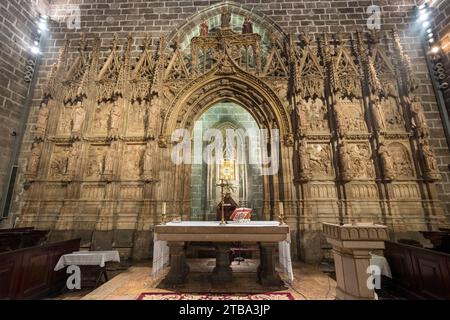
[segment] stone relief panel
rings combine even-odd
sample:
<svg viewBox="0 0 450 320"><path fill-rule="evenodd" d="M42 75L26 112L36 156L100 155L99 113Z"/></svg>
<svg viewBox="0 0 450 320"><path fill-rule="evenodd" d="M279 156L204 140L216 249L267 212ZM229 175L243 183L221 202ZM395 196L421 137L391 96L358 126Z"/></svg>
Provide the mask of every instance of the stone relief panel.
<svg viewBox="0 0 450 320"><path fill-rule="evenodd" d="M416 177L414 177L414 172L410 155L409 149L403 144L399 142L393 142L388 145L389 154L392 160L393 171L396 178L412 179Z"/></svg>
<svg viewBox="0 0 450 320"><path fill-rule="evenodd" d="M367 126L365 122L365 118L364 114L363 107L360 100L356 99L340 98L334 108L336 117L336 124L338 132L342 135L346 133L356 133L367 132Z"/></svg>
<svg viewBox="0 0 450 320"><path fill-rule="evenodd" d="M145 105L136 103L131 103L128 108L127 134L132 135L136 135L143 136L145 131L145 127L146 115Z"/></svg>
<svg viewBox="0 0 450 320"><path fill-rule="evenodd" d="M71 122L72 106L68 105L64 105L66 106L61 107L61 110L60 115L57 127L57 134L60 135L69 135L71 131Z"/></svg>
<svg viewBox="0 0 450 320"><path fill-rule="evenodd" d="M327 132L329 131L327 107L323 100L318 98L314 99L310 99L302 100L297 103L297 114L298 120L297 122L300 128L300 130L310 132Z"/></svg>
<svg viewBox="0 0 450 320"><path fill-rule="evenodd" d="M49 178L54 179L58 179L63 178L67 171L68 159L71 150L70 146L59 146L55 146L51 155L50 160Z"/></svg>
<svg viewBox="0 0 450 320"><path fill-rule="evenodd" d="M109 122L109 118L111 107L111 105L107 103L103 103L98 105L97 105L94 111L93 122L91 129L91 133L96 135L97 136L105 136L108 134Z"/></svg>
<svg viewBox="0 0 450 320"><path fill-rule="evenodd" d="M366 143L349 143L341 139L338 150L341 172L341 176L344 181L349 181L355 179L367 179L374 178L375 174L374 169L371 158L371 153L370 146Z"/></svg>
<svg viewBox="0 0 450 320"><path fill-rule="evenodd" d="M382 110L384 118L384 124L387 130L396 131L405 130L405 125L402 110L396 99L392 97L385 98L380 101L380 109Z"/></svg>
<svg viewBox="0 0 450 320"><path fill-rule="evenodd" d="M145 145L127 145L125 148L124 157L121 176L123 179L132 180L138 180L142 174L142 170L143 164L142 165L144 150L145 152Z"/></svg>
<svg viewBox="0 0 450 320"><path fill-rule="evenodd" d="M93 145L89 146L87 165L85 172L85 178L89 180L100 180L102 174L104 170L104 159L108 146L102 145L103 146Z"/></svg>
<svg viewBox="0 0 450 320"><path fill-rule="evenodd" d="M332 163L331 149L329 144L312 143L308 145L308 151L310 160L309 163L311 174L313 178L330 178L334 177L334 171Z"/></svg>

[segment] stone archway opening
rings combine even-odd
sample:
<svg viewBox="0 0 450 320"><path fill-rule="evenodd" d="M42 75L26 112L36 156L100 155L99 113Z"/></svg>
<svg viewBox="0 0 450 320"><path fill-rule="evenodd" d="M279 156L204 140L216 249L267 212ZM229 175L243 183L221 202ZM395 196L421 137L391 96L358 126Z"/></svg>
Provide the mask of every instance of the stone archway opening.
<svg viewBox="0 0 450 320"><path fill-rule="evenodd" d="M193 145L191 173L191 220L216 220L216 209L221 200L220 190L217 186L223 167L223 163L215 151L210 152L212 143L217 142L217 134L222 140L222 158L230 163L233 177L230 181L234 188L230 191L232 199L241 207L251 207L253 211L253 216L258 219L262 219L263 196L263 178L261 174L260 154L259 135L259 125L251 114L243 107L236 102L226 101L220 101L213 104L195 120L193 128Z"/></svg>

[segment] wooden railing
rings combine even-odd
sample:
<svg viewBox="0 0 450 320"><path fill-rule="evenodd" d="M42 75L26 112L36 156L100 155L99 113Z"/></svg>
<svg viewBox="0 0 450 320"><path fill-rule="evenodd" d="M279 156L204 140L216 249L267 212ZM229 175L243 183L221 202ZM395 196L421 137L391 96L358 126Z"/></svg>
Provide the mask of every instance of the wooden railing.
<svg viewBox="0 0 450 320"><path fill-rule="evenodd" d="M401 291L407 298L424 299L450 299L450 255L448 254L404 244L386 241L385 257L388 261L392 274L392 279L397 289Z"/></svg>
<svg viewBox="0 0 450 320"><path fill-rule="evenodd" d="M80 244L80 238L66 241L53 243L40 246L31 247L0 253L0 299L36 299L43 298L54 292L61 290L65 284L65 280L67 276L64 269L57 272L53 270L57 262L62 255L79 250Z"/></svg>

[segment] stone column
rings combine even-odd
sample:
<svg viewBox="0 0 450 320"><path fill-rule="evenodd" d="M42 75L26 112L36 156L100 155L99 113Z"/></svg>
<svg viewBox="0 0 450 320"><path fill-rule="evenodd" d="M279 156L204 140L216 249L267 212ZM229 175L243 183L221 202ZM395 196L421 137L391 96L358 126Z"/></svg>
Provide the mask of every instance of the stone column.
<svg viewBox="0 0 450 320"><path fill-rule="evenodd" d="M381 250L385 248L384 241L388 239L388 230L386 226L373 224L354 224L342 225L323 223L323 230L327 240L332 245L335 267L337 284L336 293L336 299L341 300L358 300L377 299L374 290L369 288L367 284L370 275L372 274L367 273L370 262L370 252L374 250Z"/></svg>
<svg viewBox="0 0 450 320"><path fill-rule="evenodd" d="M232 269L230 266L230 243L216 243L216 265L212 273L211 280L214 282L228 282L232 281Z"/></svg>
<svg viewBox="0 0 450 320"><path fill-rule="evenodd" d="M274 255L275 251L278 246L278 243L272 242L259 242L260 248L260 264L257 271L258 275L258 279L260 283L264 286L278 286L282 284L281 278L279 276L276 272L275 267Z"/></svg>
<svg viewBox="0 0 450 320"><path fill-rule="evenodd" d="M170 255L170 269L164 281L167 285L178 285L184 283L189 272L189 267L186 262L185 255L185 242L168 242L169 249Z"/></svg>

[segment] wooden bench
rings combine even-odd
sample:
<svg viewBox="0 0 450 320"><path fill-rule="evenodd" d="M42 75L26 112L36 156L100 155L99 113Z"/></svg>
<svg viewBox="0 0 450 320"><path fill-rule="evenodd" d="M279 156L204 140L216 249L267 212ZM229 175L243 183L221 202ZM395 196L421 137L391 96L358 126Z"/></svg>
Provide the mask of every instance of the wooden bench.
<svg viewBox="0 0 450 320"><path fill-rule="evenodd" d="M64 287L67 276L65 269L55 272L54 268L57 262L62 255L79 250L80 244L80 238L66 241L31 247L0 253L0 299L38 299L47 297L51 293L59 292Z"/></svg>
<svg viewBox="0 0 450 320"><path fill-rule="evenodd" d="M436 299L443 300L450 299L450 254L448 254L432 250L417 247L409 245L386 241L385 243L386 247L384 254L389 264L392 274L392 283L395 287L395 290L404 294L407 298L420 299Z"/></svg>

